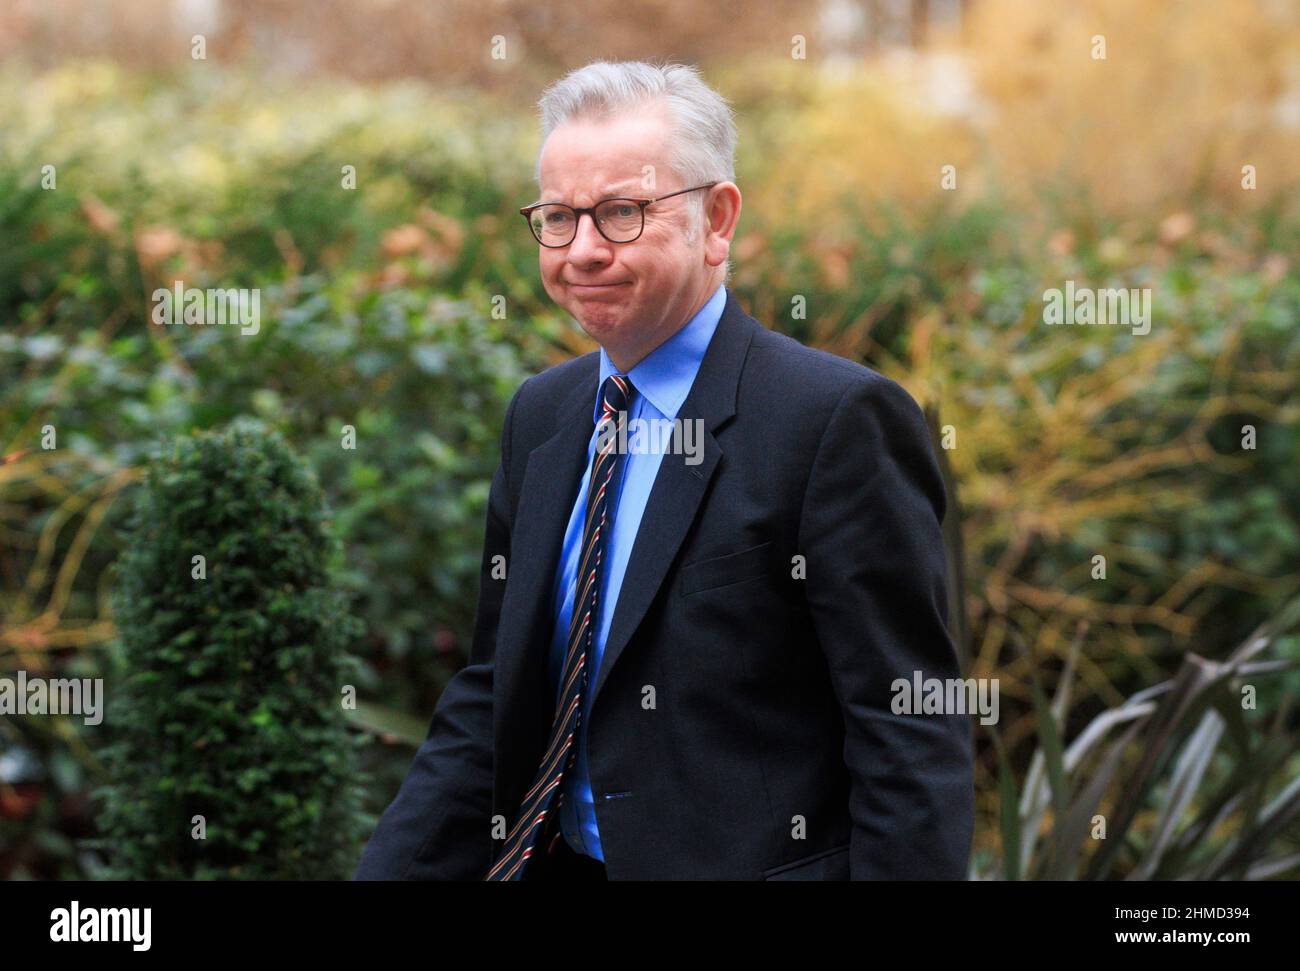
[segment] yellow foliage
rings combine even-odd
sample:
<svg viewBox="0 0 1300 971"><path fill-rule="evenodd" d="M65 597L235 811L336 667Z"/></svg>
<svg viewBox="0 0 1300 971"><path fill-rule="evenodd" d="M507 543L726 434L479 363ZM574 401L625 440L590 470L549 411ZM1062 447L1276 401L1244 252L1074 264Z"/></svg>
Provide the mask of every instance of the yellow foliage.
<svg viewBox="0 0 1300 971"><path fill-rule="evenodd" d="M830 73L807 61L774 68L764 82L778 109L768 118L754 120L740 151L762 157L761 179L742 186L758 210L776 222L836 225L845 200L863 200L869 212L882 202L913 215L941 202L960 204L997 192L1030 215L1048 214L1041 204L1047 193L1096 216L1156 218L1173 208L1210 202L1241 212L1297 194L1300 172L1300 8L1261 0L1153 0L1143 3L1120 0L986 0L972 5L966 40L920 53L896 52L864 62L847 73ZM957 190L945 192L939 179L944 165L955 166ZM1245 165L1255 166L1258 190L1242 189Z"/></svg>
<svg viewBox="0 0 1300 971"><path fill-rule="evenodd" d="M1300 181L1300 82L1295 66L1300 55L1300 8L1261 0L1149 0L1137 4L1128 0L985 0L972 6L969 59L978 88L991 104L988 135L989 160L1012 190L1034 190L1051 180L1089 192L1091 203L1114 215L1159 208L1205 193L1219 203L1244 209L1273 200ZM1257 166L1259 190L1242 190L1242 165Z"/></svg>

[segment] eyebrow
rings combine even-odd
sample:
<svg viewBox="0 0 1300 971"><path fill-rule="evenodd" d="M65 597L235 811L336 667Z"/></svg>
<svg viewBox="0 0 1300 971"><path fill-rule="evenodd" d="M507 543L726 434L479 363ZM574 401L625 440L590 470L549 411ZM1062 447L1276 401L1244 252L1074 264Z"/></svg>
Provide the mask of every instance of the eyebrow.
<svg viewBox="0 0 1300 971"><path fill-rule="evenodd" d="M601 188L599 198L595 201L599 202L609 198L633 198L629 196L620 195L617 186L636 182L635 178L621 183L607 184ZM561 200L553 199L540 199L531 205L538 205L548 203L557 203Z"/></svg>

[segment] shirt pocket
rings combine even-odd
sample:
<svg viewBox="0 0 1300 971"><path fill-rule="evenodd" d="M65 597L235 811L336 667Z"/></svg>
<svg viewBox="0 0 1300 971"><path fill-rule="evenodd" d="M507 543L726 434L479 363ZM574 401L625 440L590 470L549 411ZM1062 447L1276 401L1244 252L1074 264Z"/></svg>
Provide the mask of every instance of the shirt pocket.
<svg viewBox="0 0 1300 971"><path fill-rule="evenodd" d="M737 583L769 574L773 542L768 541L763 543L737 551L694 561L683 565L680 571L680 588L683 596Z"/></svg>

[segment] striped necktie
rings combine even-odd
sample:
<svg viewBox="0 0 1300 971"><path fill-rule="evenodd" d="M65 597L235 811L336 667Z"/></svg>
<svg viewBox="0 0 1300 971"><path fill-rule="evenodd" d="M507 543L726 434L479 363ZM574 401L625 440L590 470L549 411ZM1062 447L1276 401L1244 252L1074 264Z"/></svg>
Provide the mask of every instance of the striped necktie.
<svg viewBox="0 0 1300 971"><path fill-rule="evenodd" d="M627 426L629 402L635 390L626 375L613 374L606 378L601 389L602 413L597 427L596 450L593 454L575 596L561 678L559 695L547 746L533 784L524 796L517 821L506 837L504 850L485 878L490 881L519 880L547 828L547 816L560 805L555 800L564 775L574 759L588 674L586 663L597 621L597 601L601 574L600 569L610 522L609 504L619 480L615 474L623 459L617 443Z"/></svg>

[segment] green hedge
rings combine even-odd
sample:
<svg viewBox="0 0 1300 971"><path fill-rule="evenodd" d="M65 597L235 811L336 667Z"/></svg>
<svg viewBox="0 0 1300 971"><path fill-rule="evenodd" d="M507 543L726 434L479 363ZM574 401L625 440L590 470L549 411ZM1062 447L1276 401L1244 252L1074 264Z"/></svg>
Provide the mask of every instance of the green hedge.
<svg viewBox="0 0 1300 971"><path fill-rule="evenodd" d="M338 879L350 874L365 824L355 745L343 711L345 692L354 690L359 664L348 652L360 626L350 617L336 578L338 548L329 533L319 488L303 462L278 434L242 420L221 431L181 439L149 465L146 485L137 493L127 545L120 558L115 610L121 647L110 680L107 720L112 741L101 756L113 780L98 792L105 802L99 820L112 876L141 879Z"/></svg>

